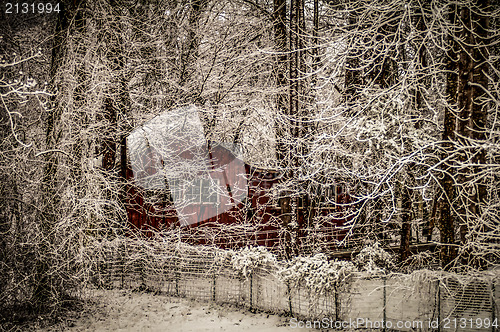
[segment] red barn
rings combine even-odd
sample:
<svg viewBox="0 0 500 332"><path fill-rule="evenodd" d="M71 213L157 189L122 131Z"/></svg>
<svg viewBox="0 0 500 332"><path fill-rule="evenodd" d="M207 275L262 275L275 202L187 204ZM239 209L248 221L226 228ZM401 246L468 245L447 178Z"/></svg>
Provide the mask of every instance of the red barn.
<svg viewBox="0 0 500 332"><path fill-rule="evenodd" d="M281 227L281 211L276 184L284 179L278 171L258 168L246 164L229 148L220 144L210 143L206 146L201 138L196 140L202 144L193 143L192 137L198 138L195 130L186 127L186 123L197 122L192 113L176 113L175 121L182 120L182 130L162 130L162 136L151 134L158 125L173 122L170 112L169 117L155 123L147 124L131 134L132 139L128 140L128 167L126 176L130 184L127 191L126 206L128 219L133 228L140 230L146 235L151 235L153 230L180 228L183 239L188 242L196 244L214 244L222 248L255 245L277 248L284 239L283 233L287 231ZM342 203L349 203L349 197L341 185L334 185L317 197L330 199L339 204L304 204L306 199L298 199L294 213L295 227L289 237L294 238L297 246L304 246L313 234L315 239L320 238L333 249L344 237L346 232L342 227L346 221L346 216L340 207Z"/></svg>

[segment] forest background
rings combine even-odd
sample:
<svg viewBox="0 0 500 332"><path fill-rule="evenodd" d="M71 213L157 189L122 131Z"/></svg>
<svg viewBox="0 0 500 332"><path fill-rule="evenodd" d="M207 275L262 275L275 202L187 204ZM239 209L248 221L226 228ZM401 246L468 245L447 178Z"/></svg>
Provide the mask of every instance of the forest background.
<svg viewBox="0 0 500 332"><path fill-rule="evenodd" d="M7 13L4 3L0 20L0 46L1 52L0 105L0 302L4 306L26 303L37 308L55 308L63 304L69 289L88 282L97 265L89 250L95 242L122 235L127 219L124 204L127 137L131 130L162 112L189 104L198 105L207 139L241 144L245 161L259 167L277 169L286 175L280 205L291 211L307 197L310 203L332 184L343 183L353 198L351 229L362 226L366 237L374 241L387 232L398 235L400 263L411 262L409 244L412 236L426 236L440 245L434 260L444 269L463 272L496 267L499 256L500 185L499 60L499 6L487 1L319 0L265 0L93 1L50 2L57 11L38 13ZM292 217L283 216L283 228L291 238L297 225ZM285 257L295 250L283 248Z"/></svg>

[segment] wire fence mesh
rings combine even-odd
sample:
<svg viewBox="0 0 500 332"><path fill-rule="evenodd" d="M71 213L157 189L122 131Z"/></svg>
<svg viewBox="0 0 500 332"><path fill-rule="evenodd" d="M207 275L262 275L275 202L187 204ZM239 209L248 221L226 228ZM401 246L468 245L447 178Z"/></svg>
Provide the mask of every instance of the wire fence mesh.
<svg viewBox="0 0 500 332"><path fill-rule="evenodd" d="M280 277L280 263L258 265L245 275L228 260L223 250L211 247L193 246L178 242L136 240L128 238L118 238L112 241L102 241L98 246L94 246L95 254L99 256L99 265L92 277L93 283L103 288L122 288L158 292L170 295L220 303L228 303L251 309L292 316L298 319L321 322L339 327L378 328L385 330L453 331L497 331L500 305L500 286L497 273L493 271L474 276L465 276L437 271L423 270L408 274L371 274L355 272L350 280L331 289L318 292L303 285L292 284ZM334 324L340 322L350 323L349 327Z"/></svg>

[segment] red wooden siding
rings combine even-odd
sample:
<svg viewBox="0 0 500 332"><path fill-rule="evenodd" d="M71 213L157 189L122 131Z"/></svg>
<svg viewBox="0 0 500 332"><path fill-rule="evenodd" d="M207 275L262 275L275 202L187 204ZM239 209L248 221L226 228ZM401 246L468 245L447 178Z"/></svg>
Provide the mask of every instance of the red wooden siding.
<svg viewBox="0 0 500 332"><path fill-rule="evenodd" d="M241 169L230 166L235 157L227 150L219 146L215 146L210 151L210 160L214 167L214 171L210 173L210 177L228 185L226 195L219 195L219 204L194 204L184 207L183 212L195 217L197 221L187 224L181 224L177 211L173 205L165 200L158 200L152 203L145 199L146 191L134 185L134 175L131 169L127 169L126 176L131 183L128 188L126 203L127 215L132 228L141 232L147 236L152 236L152 230L159 230L173 228L181 228L183 239L188 242L196 244L214 244L222 248L230 248L251 245L259 245L273 248L280 244L280 211L277 198L271 196L270 189L281 180L279 172L268 170L260 169L247 165L243 166L245 174L237 174ZM298 226L296 236L299 242L305 242L312 233L319 234L332 250L336 249L337 243L344 238L346 231L340 228L346 221L345 217L346 213L341 207L330 208L323 206L305 211L301 206L296 211ZM242 187L243 180L247 181L246 192L246 199L240 203L231 198L231 191ZM326 221L309 228L305 216L307 214L315 216L330 216ZM347 203L351 200L348 194L340 192L342 186L336 186L337 194L337 203ZM152 167L145 167L144 172L152 175L157 171ZM227 205L232 207L220 213L218 209ZM154 152L150 154L144 158L154 158ZM144 165L149 165L148 160L143 160Z"/></svg>

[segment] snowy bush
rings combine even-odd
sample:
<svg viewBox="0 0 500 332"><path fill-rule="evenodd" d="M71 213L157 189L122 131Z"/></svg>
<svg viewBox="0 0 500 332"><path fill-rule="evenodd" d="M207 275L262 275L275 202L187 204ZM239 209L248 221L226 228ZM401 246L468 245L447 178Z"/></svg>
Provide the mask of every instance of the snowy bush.
<svg viewBox="0 0 500 332"><path fill-rule="evenodd" d="M223 264L227 262L225 261L231 261L232 253L234 253L230 250L228 250L220 249L216 248L214 252L214 264L218 266L225 265Z"/></svg>
<svg viewBox="0 0 500 332"><path fill-rule="evenodd" d="M336 285L347 282L352 274L357 270L353 263L346 261L340 261L336 260L328 261L325 255L320 253L310 257L297 257L293 260L284 268L280 272L280 277L285 281L296 287L300 285L304 285L309 289L317 293L334 289Z"/></svg>
<svg viewBox="0 0 500 332"><path fill-rule="evenodd" d="M231 263L233 267L238 273L246 278L253 272L255 268L260 267L268 266L272 266L276 264L276 257L271 253L264 247L247 247L237 251L232 252L231 259Z"/></svg>
<svg viewBox="0 0 500 332"><path fill-rule="evenodd" d="M436 255L428 251L423 251L425 252L420 252L412 255L404 261L402 269L403 272L410 273L415 270L421 269L425 269L437 265Z"/></svg>
<svg viewBox="0 0 500 332"><path fill-rule="evenodd" d="M390 254L380 247L380 243L376 242L362 249L359 254L355 257L354 262L360 271L365 271L371 273L382 273L394 267L394 263L391 254Z"/></svg>

